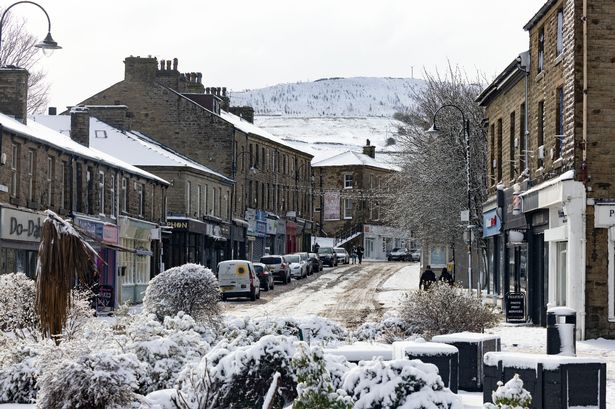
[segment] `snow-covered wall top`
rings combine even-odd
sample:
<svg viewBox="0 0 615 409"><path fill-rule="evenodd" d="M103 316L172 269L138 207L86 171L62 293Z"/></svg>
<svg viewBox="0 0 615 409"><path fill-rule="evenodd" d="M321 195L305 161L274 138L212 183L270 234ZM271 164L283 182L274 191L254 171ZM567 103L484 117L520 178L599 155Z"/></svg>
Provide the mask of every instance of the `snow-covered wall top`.
<svg viewBox="0 0 615 409"><path fill-rule="evenodd" d="M401 108L412 104L414 92L424 86L424 81L419 79L403 78L352 77L354 78L330 78L322 79L311 82L303 82L280 84L259 89L231 93L231 106L253 106L256 115L275 115L305 117L390 117Z"/></svg>
<svg viewBox="0 0 615 409"><path fill-rule="evenodd" d="M479 343L485 341L492 340L501 338L498 335L482 333L464 332L456 333L449 334L439 335L432 337L432 341L436 342L451 343L458 342L475 343Z"/></svg>
<svg viewBox="0 0 615 409"><path fill-rule="evenodd" d="M500 360L504 367L509 367L523 369L536 369L540 362L545 370L552 370L557 369L560 365L569 364L596 363L606 363L603 360L595 358L587 358L557 355L549 355L525 353L503 352L487 352L484 356L484 363L489 366L497 366Z"/></svg>

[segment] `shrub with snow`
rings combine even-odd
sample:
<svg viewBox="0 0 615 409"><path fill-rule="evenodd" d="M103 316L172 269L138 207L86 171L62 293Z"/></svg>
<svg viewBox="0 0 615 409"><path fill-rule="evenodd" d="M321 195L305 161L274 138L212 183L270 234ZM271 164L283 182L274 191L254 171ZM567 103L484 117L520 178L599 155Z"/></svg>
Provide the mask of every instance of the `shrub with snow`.
<svg viewBox="0 0 615 409"><path fill-rule="evenodd" d="M188 365L180 375L177 384L177 401L188 402L181 408L223 408L228 409L261 408L276 372L280 374L277 380L277 393L273 396L272 409L281 409L296 397L296 382L291 366L291 361L295 351L295 339L291 337L270 335L263 337L254 344L247 346L233 347L226 341L218 345L197 364Z"/></svg>
<svg viewBox="0 0 615 409"><path fill-rule="evenodd" d="M31 403L36 398L38 390L37 380L40 374L40 356L43 345L34 342L26 341L13 343L0 350L0 403Z"/></svg>
<svg viewBox="0 0 615 409"><path fill-rule="evenodd" d="M400 360L386 361L376 360L361 362L358 367L350 370L344 378L343 388L354 400L354 409L390 409L399 408L410 409L429 408L452 409L462 409L462 404L460 398L445 387L434 365L422 363L418 360Z"/></svg>
<svg viewBox="0 0 615 409"><path fill-rule="evenodd" d="M43 370L39 382L40 389L37 401L37 407L42 409L73 408L106 409L116 409L128 407L137 400L138 379L142 374L142 369L134 354L117 354L106 351L101 352L92 352L79 356L74 359L69 358L57 361L53 367Z"/></svg>
<svg viewBox="0 0 615 409"><path fill-rule="evenodd" d="M143 302L145 311L156 315L161 322L165 316L175 316L181 311L185 312L199 322L206 322L211 325L218 322L220 311L219 301L220 297L218 282L211 270L201 265L193 264L186 264L181 266L168 269L151 280L146 290Z"/></svg>
<svg viewBox="0 0 615 409"><path fill-rule="evenodd" d="M36 288L35 282L22 273L11 273L9 274L0 274L0 331L13 332L18 336L27 336L39 334L39 322L34 303Z"/></svg>
<svg viewBox="0 0 615 409"><path fill-rule="evenodd" d="M484 409L526 409L530 407L532 403L532 399L531 394L527 390L523 388L523 382L517 373L514 377L505 384L499 381L497 390L492 393L492 397L493 403L484 403Z"/></svg>
<svg viewBox="0 0 615 409"><path fill-rule="evenodd" d="M466 331L481 332L486 328L494 327L499 321L499 317L494 311L492 305L483 305L481 299L470 294L458 285L452 286L446 283L438 282L430 287L428 291L418 290L410 292L403 302L401 317L418 332L428 337L436 335Z"/></svg>
<svg viewBox="0 0 615 409"><path fill-rule="evenodd" d="M291 363L297 378L297 391L298 395L293 404L293 409L352 409L353 405L352 400L344 391L337 391L334 386L331 375L328 370L324 354L321 347L310 347L304 343L300 343Z"/></svg>
<svg viewBox="0 0 615 409"><path fill-rule="evenodd" d="M367 322L358 327L352 334L353 338L359 341L371 341L388 343L405 340L415 332L413 326L409 325L406 321L401 318L397 312L386 312L382 320L378 322Z"/></svg>

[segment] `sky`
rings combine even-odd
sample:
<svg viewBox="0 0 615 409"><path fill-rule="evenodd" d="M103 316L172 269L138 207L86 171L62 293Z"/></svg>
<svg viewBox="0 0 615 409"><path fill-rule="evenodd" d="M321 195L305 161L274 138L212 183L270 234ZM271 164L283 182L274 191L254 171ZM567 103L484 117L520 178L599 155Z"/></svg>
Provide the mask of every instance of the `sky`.
<svg viewBox="0 0 615 409"><path fill-rule="evenodd" d="M325 77L380 76L421 78L424 71L432 72L446 68L449 61L472 74L479 72L491 80L521 52L528 48L528 34L521 28L543 4L544 0L428 0L312 0L299 2L295 0L237 0L229 1L191 0L39 0L51 18L53 38L64 48L38 62L45 69L51 86L50 106L63 107L73 105L123 79L125 56L150 56L165 60L178 58L180 72L202 72L204 85L225 87L236 91L289 82L309 81ZM27 20L26 28L34 35L43 38L47 30L44 14L33 5L19 4L12 9L14 15ZM5 7L14 1L1 1L0 7Z"/></svg>

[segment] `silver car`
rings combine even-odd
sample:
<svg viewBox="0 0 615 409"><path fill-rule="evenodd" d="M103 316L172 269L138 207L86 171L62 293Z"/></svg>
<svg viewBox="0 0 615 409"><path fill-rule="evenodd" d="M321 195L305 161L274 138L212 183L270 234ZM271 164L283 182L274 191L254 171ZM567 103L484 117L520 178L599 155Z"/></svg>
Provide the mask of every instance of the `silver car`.
<svg viewBox="0 0 615 409"><path fill-rule="evenodd" d="M345 264L349 264L350 260L350 257L346 249L341 247L335 247L334 250L337 255L337 259L339 263Z"/></svg>
<svg viewBox="0 0 615 409"><path fill-rule="evenodd" d="M291 276L297 279L299 279L307 277L307 262L301 259L300 255L296 254L289 254L284 256L285 260L288 262L290 269Z"/></svg>

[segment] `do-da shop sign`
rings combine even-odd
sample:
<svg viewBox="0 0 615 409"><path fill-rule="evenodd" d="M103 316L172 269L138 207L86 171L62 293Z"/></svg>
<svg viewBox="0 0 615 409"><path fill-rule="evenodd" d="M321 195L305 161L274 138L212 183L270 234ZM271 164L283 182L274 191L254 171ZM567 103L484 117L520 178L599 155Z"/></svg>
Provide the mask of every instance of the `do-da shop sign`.
<svg viewBox="0 0 615 409"><path fill-rule="evenodd" d="M1 208L0 227L0 239L9 240L39 242L40 241L42 225L44 216L36 213L27 212L6 208Z"/></svg>

